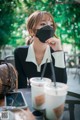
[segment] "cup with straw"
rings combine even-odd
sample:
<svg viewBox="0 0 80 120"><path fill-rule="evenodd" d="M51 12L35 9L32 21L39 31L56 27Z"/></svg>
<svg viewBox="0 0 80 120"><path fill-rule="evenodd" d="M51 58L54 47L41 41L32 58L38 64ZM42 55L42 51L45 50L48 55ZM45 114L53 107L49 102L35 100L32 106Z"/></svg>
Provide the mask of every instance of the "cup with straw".
<svg viewBox="0 0 80 120"><path fill-rule="evenodd" d="M54 84L55 90L57 86L56 85L56 78L54 68L52 61L51 59L50 61L50 65L52 73L52 82L54 82ZM41 81L45 73L47 65L48 59L47 57L46 62L43 69L41 76ZM57 90L56 89L56 94L57 94Z"/></svg>
<svg viewBox="0 0 80 120"><path fill-rule="evenodd" d="M32 104L33 108L38 109L36 110L41 110L45 109L45 97L44 90L44 86L46 83L50 83L51 81L51 79L44 77L45 72L46 70L48 59L46 59L46 63L44 65L43 70L41 76L42 77L34 77L30 79L31 87L31 92Z"/></svg>
<svg viewBox="0 0 80 120"><path fill-rule="evenodd" d="M64 111L64 105L66 98L67 91L68 87L66 84L58 82L56 82L56 79L54 67L51 59L50 61L50 65L52 73L52 82L47 84L44 86L45 100L45 104L46 114L46 118L50 120L57 120L61 119L63 111Z"/></svg>

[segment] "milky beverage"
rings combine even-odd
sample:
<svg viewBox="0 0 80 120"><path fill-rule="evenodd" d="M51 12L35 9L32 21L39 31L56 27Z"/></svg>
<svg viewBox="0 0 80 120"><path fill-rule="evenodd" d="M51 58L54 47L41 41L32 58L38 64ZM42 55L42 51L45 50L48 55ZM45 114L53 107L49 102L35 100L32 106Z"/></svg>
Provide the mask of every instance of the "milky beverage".
<svg viewBox="0 0 80 120"><path fill-rule="evenodd" d="M44 86L46 83L50 83L52 81L48 78L42 78L42 79L39 77L35 77L30 79L31 86L31 90L32 104L33 108L38 109L36 110L41 110L45 109L45 97L44 90Z"/></svg>
<svg viewBox="0 0 80 120"><path fill-rule="evenodd" d="M50 120L60 120L63 112L64 110L64 105L66 97L68 86L66 84L62 83L56 82L56 88L54 87L54 83L53 82L49 84L46 84L44 88L45 94L45 99L46 113L46 118L48 118Z"/></svg>

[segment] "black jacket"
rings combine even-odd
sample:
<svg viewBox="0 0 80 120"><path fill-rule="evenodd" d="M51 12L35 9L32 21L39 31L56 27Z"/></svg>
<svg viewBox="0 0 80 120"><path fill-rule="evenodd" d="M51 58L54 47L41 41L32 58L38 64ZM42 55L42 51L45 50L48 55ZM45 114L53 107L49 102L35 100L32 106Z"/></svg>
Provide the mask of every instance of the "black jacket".
<svg viewBox="0 0 80 120"><path fill-rule="evenodd" d="M23 47L16 48L14 52L15 60L15 66L18 72L18 88L26 88L27 86L27 78L30 79L32 77L40 77L43 69L44 68L44 64L41 65L41 70L39 71L37 71L37 67L35 63L28 61L27 62L25 61L28 53L29 46L21 46ZM56 79L57 82L67 83L67 81L66 68L64 68L54 67L55 71ZM53 80L51 68L50 63L47 63L46 71L45 72L44 77L51 78L49 79ZM55 65L55 60L53 56L51 54L52 62L53 60L53 65ZM51 50L51 53L55 51ZM60 63L60 60L59 61Z"/></svg>

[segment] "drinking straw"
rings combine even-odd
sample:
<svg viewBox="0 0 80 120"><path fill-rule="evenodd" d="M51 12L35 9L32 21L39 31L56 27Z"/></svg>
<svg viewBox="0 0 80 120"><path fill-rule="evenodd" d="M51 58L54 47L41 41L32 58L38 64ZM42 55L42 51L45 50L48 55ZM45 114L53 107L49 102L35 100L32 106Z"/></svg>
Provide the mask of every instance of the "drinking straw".
<svg viewBox="0 0 80 120"><path fill-rule="evenodd" d="M47 57L46 62L43 69L41 76L41 80L43 78L47 65L48 58Z"/></svg>
<svg viewBox="0 0 80 120"><path fill-rule="evenodd" d="M53 60L50 60L50 64L52 72L52 80L54 83L54 87L56 87L56 80L54 68L52 61Z"/></svg>

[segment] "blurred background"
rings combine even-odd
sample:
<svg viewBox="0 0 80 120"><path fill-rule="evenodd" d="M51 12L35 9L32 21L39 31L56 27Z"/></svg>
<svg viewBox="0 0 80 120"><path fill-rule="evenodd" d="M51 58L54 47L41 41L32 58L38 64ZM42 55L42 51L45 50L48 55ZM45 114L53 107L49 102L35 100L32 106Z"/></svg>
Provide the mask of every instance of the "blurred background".
<svg viewBox="0 0 80 120"><path fill-rule="evenodd" d="M27 19L30 14L36 10L44 10L49 12L52 14L55 21L57 25L57 29L56 32L57 36L61 39L63 48L65 52L66 64L66 66L71 67L75 66L79 64L80 64L80 0L0 0L0 60L3 60L5 56L9 55L13 55L14 51L15 48L19 46L26 45L26 39L28 35L28 33L26 27Z"/></svg>

